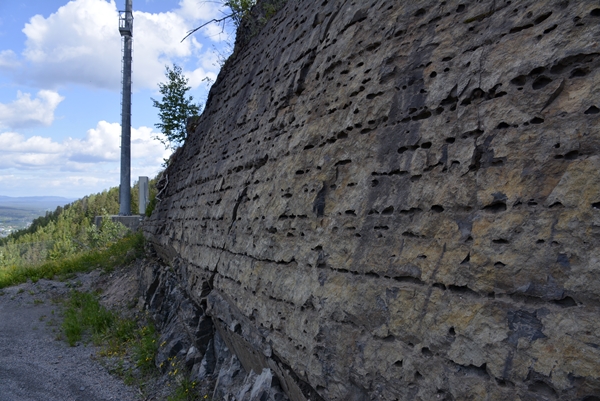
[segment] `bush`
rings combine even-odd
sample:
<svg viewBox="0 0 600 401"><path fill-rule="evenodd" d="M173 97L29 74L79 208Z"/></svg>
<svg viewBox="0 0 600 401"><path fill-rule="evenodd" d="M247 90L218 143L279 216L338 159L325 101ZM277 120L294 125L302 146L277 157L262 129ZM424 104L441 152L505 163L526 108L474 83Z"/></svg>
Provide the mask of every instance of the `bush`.
<svg viewBox="0 0 600 401"><path fill-rule="evenodd" d="M88 242L92 248L102 249L106 248L110 244L116 241L126 235L129 229L119 222L113 221L111 217L104 211L101 221L100 227L93 225L87 228Z"/></svg>

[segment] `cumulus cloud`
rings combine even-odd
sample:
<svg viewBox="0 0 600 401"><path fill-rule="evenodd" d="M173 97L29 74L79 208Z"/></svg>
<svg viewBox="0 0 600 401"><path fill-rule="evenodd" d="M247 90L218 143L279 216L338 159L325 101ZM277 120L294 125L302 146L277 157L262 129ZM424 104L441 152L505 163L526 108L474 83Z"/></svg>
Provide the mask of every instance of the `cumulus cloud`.
<svg viewBox="0 0 600 401"><path fill-rule="evenodd" d="M43 169L61 171L78 171L94 169L94 164L113 165L117 170L120 157L120 139L121 129L120 124L100 121L95 128L88 130L84 138L68 138L61 142L56 142L49 138L34 136L27 138L22 134L11 132L0 133L0 147L3 151L3 157L0 161L0 169L16 168L21 169ZM132 128L132 165L159 167L163 159L169 156L169 152L154 137L160 134L147 127Z"/></svg>
<svg viewBox="0 0 600 401"><path fill-rule="evenodd" d="M111 161L118 161L120 157L120 142L121 126L117 123L109 123L105 121L100 121L94 129L88 130L84 139L73 139L69 138L65 143L65 152L68 156L68 161L78 163L93 163Z"/></svg>
<svg viewBox="0 0 600 401"><path fill-rule="evenodd" d="M134 14L134 50L133 71L134 83L144 87L155 88L157 83L164 80L165 65L171 65L174 60L190 57L195 52L199 52L202 46L195 38L181 42L188 29L184 19L179 15L172 12L153 14L141 12Z"/></svg>
<svg viewBox="0 0 600 401"><path fill-rule="evenodd" d="M51 125L54 120L54 114L56 107L65 99L56 92L48 90L40 90L34 99L31 94L18 91L16 100L7 104L0 103L0 128L20 128Z"/></svg>
<svg viewBox="0 0 600 401"><path fill-rule="evenodd" d="M183 73L189 79L188 83L190 87L195 88L199 87L200 85L215 81L217 76L215 72L207 71L202 68L197 68L196 70Z"/></svg>
<svg viewBox="0 0 600 401"><path fill-rule="evenodd" d="M46 18L40 15L33 16L23 30L27 38L23 55L30 68L24 72L22 79L31 80L44 87L52 87L72 83L113 90L119 90L121 78L121 39L118 29L118 10L114 0L73 0L68 3ZM169 12L153 14L134 10L134 42L133 81L134 89L155 88L157 83L163 80L164 67L176 61L203 57L203 45L193 36L180 42L190 29L223 14L220 5L214 2L195 0L181 0L179 8ZM0 66L18 63L15 54L5 51L0 54ZM230 37L225 34L209 36L216 42ZM214 74L219 68L212 66L204 72ZM208 26L206 33L216 28Z"/></svg>
<svg viewBox="0 0 600 401"><path fill-rule="evenodd" d="M0 69L14 70L16 68L20 65L17 56L15 52L11 50L4 50L0 52Z"/></svg>
<svg viewBox="0 0 600 401"><path fill-rule="evenodd" d="M103 0L76 0L68 3L46 18L40 15L33 16L22 30L27 37L23 56L30 64L32 71L26 71L30 78L43 86L55 86L67 83L75 83L104 88L117 88L120 81L120 36L117 26L118 12L114 1L107 2Z"/></svg>
<svg viewBox="0 0 600 401"><path fill-rule="evenodd" d="M214 1L198 0L181 0L179 3L180 8L176 10L177 13L190 22L205 22L213 19L217 19L222 17L224 13L223 11L223 7Z"/></svg>
<svg viewBox="0 0 600 401"><path fill-rule="evenodd" d="M72 197L79 197L119 185L120 157L120 137L121 129L119 124L100 121L95 128L88 130L84 138L68 138L60 142L47 137L35 136L27 137L17 132L8 132L0 133L0 147L3 151L3 156L0 160L0 187L3 195L20 196L45 194ZM131 168L134 181L139 176L155 177L163 162L171 153L153 137L161 135L151 128L142 126L138 128L132 128L132 161Z"/></svg>
<svg viewBox="0 0 600 401"><path fill-rule="evenodd" d="M4 154L8 153L19 153L23 154L32 153L57 154L60 152L61 148L59 144L52 142L52 138L45 138L38 136L34 136L26 139L23 135L11 132L8 132L0 134L0 148L3 150Z"/></svg>
<svg viewBox="0 0 600 401"><path fill-rule="evenodd" d="M3 156L0 160L0 169L15 167L23 169L27 169L45 166L60 162L60 146L52 141L50 138L44 138L37 136L26 138L23 135L16 133L9 132L0 134L0 147L3 151Z"/></svg>

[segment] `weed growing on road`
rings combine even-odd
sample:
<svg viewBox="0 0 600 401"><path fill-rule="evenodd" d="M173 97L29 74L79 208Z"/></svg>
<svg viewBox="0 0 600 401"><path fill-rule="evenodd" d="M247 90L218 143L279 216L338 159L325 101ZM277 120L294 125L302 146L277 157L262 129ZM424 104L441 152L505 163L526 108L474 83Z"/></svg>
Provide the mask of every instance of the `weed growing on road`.
<svg viewBox="0 0 600 401"><path fill-rule="evenodd" d="M114 314L100 305L96 296L90 293L84 293L73 291L67 303L67 308L65 312L65 318L62 325L67 341L70 346L74 346L77 341L81 340L84 331L88 331L91 335L95 343L100 344L102 338L110 334L110 329L115 325L117 318Z"/></svg>
<svg viewBox="0 0 600 401"><path fill-rule="evenodd" d="M158 335L154 325L148 315L142 315L134 319L126 319L102 306L99 302L97 294L72 291L70 296L65 302L64 319L62 325L62 331L67 342L72 346L83 339L90 339L95 345L103 347L98 354L111 372L122 378L126 384L133 384L142 385L144 379L156 373L155 360L158 348Z"/></svg>
<svg viewBox="0 0 600 401"><path fill-rule="evenodd" d="M64 319L62 327L65 336L68 343L73 346L87 333L94 344L104 346L103 355L108 356L120 356L131 354L137 367L147 371L150 366L154 366L154 360L157 349L157 335L153 324L145 316L143 324L131 319L126 319L100 305L96 294L73 291L66 303L67 308L64 313Z"/></svg>

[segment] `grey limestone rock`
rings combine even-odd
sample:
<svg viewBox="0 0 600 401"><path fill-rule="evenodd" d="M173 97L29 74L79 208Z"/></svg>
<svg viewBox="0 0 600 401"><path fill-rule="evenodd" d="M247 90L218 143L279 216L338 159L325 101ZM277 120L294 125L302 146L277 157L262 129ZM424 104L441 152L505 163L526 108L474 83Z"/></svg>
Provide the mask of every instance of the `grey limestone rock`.
<svg viewBox="0 0 600 401"><path fill-rule="evenodd" d="M146 236L164 260L174 266L172 279L157 280L151 303L169 294L190 298L191 306L205 312L244 368L258 376L269 368L291 400L568 400L594 401L600 398L600 104L600 6L596 1L388 0L290 0L245 46L238 48L213 85L205 111L163 175L161 200L143 228ZM186 328L197 327L193 315L180 308Z"/></svg>

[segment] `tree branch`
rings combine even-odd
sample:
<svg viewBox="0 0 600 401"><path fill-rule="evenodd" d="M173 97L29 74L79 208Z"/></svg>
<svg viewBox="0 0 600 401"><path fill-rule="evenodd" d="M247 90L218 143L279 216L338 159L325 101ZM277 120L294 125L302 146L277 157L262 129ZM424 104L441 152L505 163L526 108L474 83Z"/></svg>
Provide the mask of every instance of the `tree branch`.
<svg viewBox="0 0 600 401"><path fill-rule="evenodd" d="M206 26L211 23L219 23L225 21L225 20L233 17L235 13L232 13L220 19L213 19L192 30L188 31L187 35L182 39L180 43L182 42L188 37L200 29Z"/></svg>

